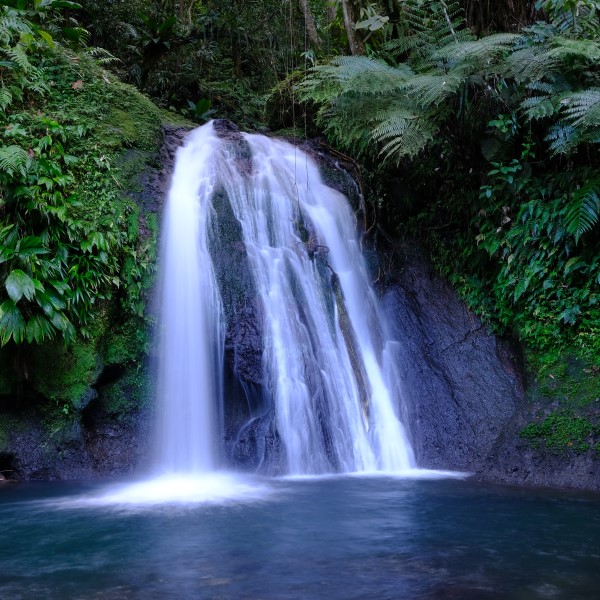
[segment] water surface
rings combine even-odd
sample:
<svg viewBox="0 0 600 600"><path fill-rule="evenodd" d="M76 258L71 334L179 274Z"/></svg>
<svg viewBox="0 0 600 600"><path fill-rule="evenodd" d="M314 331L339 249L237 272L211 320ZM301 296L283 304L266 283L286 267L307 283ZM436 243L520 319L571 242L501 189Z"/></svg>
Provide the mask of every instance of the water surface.
<svg viewBox="0 0 600 600"><path fill-rule="evenodd" d="M301 598L348 599L541 599L588 600L600 597L600 506L598 497L491 487L467 481L348 476L316 479L244 480L228 499L225 494L197 496L194 502L141 503L117 494L115 488L78 484L8 484L0 487L0 599L99 599L290 599Z"/></svg>

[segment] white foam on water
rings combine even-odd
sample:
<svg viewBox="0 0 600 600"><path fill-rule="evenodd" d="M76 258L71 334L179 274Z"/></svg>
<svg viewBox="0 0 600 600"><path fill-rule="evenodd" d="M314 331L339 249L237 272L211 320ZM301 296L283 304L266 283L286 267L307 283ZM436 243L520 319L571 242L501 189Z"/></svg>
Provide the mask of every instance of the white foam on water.
<svg viewBox="0 0 600 600"><path fill-rule="evenodd" d="M110 508L137 510L149 509L172 505L205 505L260 502L266 500L274 494L274 489L264 480L231 473L218 471L194 476L175 474L162 476L140 482L108 486L83 495L45 500L44 505L53 508L61 509Z"/></svg>
<svg viewBox="0 0 600 600"><path fill-rule="evenodd" d="M471 472L465 472L441 470L435 470L415 468L395 471L359 471L339 473L326 473L314 475L284 475L276 479L287 481L300 481L330 479L355 478L375 479L379 478L392 479L421 480L462 479L467 479L475 474Z"/></svg>

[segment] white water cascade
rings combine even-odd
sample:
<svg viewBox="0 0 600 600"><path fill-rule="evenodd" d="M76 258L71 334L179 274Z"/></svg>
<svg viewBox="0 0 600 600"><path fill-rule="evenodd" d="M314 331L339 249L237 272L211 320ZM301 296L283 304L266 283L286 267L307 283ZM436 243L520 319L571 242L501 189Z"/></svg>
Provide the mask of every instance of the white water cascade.
<svg viewBox="0 0 600 600"><path fill-rule="evenodd" d="M161 349L158 392L159 396L159 430L157 449L157 463L163 472L184 474L210 472L216 468L217 410L221 401L219 379L222 333L221 303L207 246L207 229L210 223L210 199L217 176L215 163L212 159L213 149L206 131L197 130L189 136L188 144L179 149L167 202L164 222L162 256Z"/></svg>
<svg viewBox="0 0 600 600"><path fill-rule="evenodd" d="M288 143L258 135L242 134L252 157L240 168L239 147L217 135L212 122L192 132L179 152L167 203L163 244L162 351L160 381L160 441L157 460L163 472L196 473L216 469L215 454L221 426L217 416L222 398L222 371L225 318L210 250L217 217L212 203L215 190L224 190L240 228L256 294L262 307L264 346L262 359L266 385L274 406L276 427L284 449L288 474L299 475L338 472L404 472L414 467L414 458L399 416L401 403L383 344L383 325L359 247L354 216L345 196L323 184L316 164L302 151Z"/></svg>

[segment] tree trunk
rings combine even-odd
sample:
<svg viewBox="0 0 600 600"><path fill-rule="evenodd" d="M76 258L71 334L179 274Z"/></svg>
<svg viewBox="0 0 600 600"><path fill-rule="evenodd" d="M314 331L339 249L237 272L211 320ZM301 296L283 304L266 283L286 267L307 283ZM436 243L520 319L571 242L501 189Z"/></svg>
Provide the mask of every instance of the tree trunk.
<svg viewBox="0 0 600 600"><path fill-rule="evenodd" d="M303 12L304 16L306 31L309 42L314 48L320 48L321 42L317 32L315 23L309 4L309 0L299 0L300 5Z"/></svg>
<svg viewBox="0 0 600 600"><path fill-rule="evenodd" d="M334 4L332 3L328 3L327 6L327 21L330 25L335 20L336 16L336 8Z"/></svg>
<svg viewBox="0 0 600 600"><path fill-rule="evenodd" d="M343 13L344 24L348 38L351 55L360 55L364 54L364 46L358 37L354 28L355 22L353 7L351 4L350 0L341 0L341 4Z"/></svg>

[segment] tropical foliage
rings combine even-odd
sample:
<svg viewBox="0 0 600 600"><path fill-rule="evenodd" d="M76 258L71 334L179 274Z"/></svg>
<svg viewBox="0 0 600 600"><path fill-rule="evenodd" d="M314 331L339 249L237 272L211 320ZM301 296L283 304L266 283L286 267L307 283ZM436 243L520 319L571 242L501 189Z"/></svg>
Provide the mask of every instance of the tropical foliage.
<svg viewBox="0 0 600 600"><path fill-rule="evenodd" d="M387 172L398 172L420 195L447 193L445 198L434 198L411 219L405 218L399 228L430 240L441 270L455 282L472 306L502 329L513 329L530 344L545 346L566 335L589 349L597 332L600 271L598 252L600 205L599 186L600 102L600 15L597 2L539 2L537 8L547 11L550 22L537 22L516 33L500 33L477 38L467 26L458 2L425 2L410 0L403 3L400 18L404 34L386 41L374 56L340 56L314 67L299 88L304 98L318 104L317 120L329 138L345 150L360 153L367 161L374 156L387 166ZM382 212L396 213L386 200Z"/></svg>
<svg viewBox="0 0 600 600"><path fill-rule="evenodd" d="M88 336L103 304L126 282L133 289L143 273L122 272L127 256L138 251L136 240L127 229L127 212L133 210L121 199L114 173L110 172L112 161L110 149L99 136L104 130L98 128L101 113L107 102L118 91L120 84L111 82L105 74L100 95L94 95L94 59L84 53L74 54L68 47L73 44L80 48L85 35L81 28L65 26L61 9L75 9L79 5L61 0L49 2L4 2L0 9L0 49L3 53L0 121L3 132L0 146L0 344L40 343L58 337L70 342L76 335ZM130 298L126 307L130 312L138 312L137 299ZM85 103L86 97L96 105Z"/></svg>

